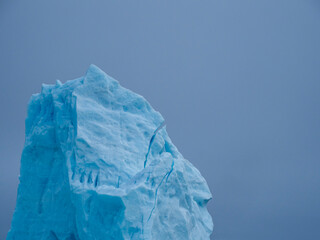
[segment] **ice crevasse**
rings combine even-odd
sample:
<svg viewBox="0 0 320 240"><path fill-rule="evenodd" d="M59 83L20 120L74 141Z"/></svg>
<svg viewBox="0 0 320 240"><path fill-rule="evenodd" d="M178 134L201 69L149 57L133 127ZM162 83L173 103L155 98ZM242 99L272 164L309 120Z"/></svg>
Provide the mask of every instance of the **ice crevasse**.
<svg viewBox="0 0 320 240"><path fill-rule="evenodd" d="M205 180L197 169L181 155L170 139L166 131L163 118L159 112L155 111L143 97L119 85L119 83L92 64L85 76L62 84L58 80L55 85L43 85L41 93L31 96L28 108L25 143L21 159L20 180L18 190L16 207L7 240L89 240L154 239L195 240L210 239L213 227L212 220L206 206L212 196Z"/></svg>

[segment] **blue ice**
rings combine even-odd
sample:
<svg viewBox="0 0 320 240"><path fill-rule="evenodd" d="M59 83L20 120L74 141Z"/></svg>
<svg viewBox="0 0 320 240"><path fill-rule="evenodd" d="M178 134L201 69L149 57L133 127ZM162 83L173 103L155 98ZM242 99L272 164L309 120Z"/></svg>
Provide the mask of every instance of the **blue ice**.
<svg viewBox="0 0 320 240"><path fill-rule="evenodd" d="M154 239L195 240L210 239L213 227L212 220L207 210L206 204L212 197L206 182L197 169L181 155L168 136L162 115L153 109L143 97L119 85L119 83L92 64L85 76L62 84L58 80L55 85L43 85L41 93L32 96L28 108L28 115L25 123L26 127L25 145L22 153L19 185L16 208L7 240L89 240Z"/></svg>

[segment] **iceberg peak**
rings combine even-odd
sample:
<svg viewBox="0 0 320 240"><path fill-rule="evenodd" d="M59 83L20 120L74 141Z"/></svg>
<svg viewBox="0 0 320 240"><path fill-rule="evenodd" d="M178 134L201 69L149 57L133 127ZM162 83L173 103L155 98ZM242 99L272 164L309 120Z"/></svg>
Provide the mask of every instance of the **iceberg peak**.
<svg viewBox="0 0 320 240"><path fill-rule="evenodd" d="M106 74L94 64L90 66L84 77L62 83L58 79L55 85L43 85L41 93L32 95L28 107L28 115L26 121L26 139L21 159L20 182L18 190L17 203L7 240L35 240L39 239L52 240L137 239L175 239L179 240L210 239L213 226L211 217L205 206L212 196L205 180L197 169L181 155L168 136L163 118L159 112L155 111L143 97L123 87L114 79Z"/></svg>

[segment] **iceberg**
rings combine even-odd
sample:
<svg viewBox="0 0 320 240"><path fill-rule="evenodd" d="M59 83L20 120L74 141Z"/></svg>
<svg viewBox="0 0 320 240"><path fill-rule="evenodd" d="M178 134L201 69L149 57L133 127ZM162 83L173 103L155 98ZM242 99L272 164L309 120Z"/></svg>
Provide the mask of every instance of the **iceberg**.
<svg viewBox="0 0 320 240"><path fill-rule="evenodd" d="M153 239L196 240L209 239L213 229L212 219L205 206L212 196L205 180L197 169L181 155L168 136L162 115L153 109L143 97L119 85L119 83L92 64L84 77L68 81L63 84L59 81L54 85L43 85L41 93L32 95L28 107L28 113L25 123L26 138L22 156L16 207L7 240L90 240Z"/></svg>

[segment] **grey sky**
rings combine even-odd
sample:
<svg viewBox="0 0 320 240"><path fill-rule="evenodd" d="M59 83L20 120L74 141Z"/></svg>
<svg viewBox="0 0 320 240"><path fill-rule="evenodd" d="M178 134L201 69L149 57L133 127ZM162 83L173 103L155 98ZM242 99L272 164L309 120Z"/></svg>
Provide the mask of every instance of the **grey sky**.
<svg viewBox="0 0 320 240"><path fill-rule="evenodd" d="M24 141L24 122L29 96L41 90L41 83L54 83L56 79L64 81L84 75L90 63L94 63L126 87L144 96L165 118L169 135L182 154L196 166L207 180L214 197L208 208L215 224L214 235L215 240L320 239L320 173L320 2L316 0L271 0L153 1L86 1L0 0L0 74L1 78L0 99L1 114L0 121L0 240L6 237L15 205L20 159Z"/></svg>

